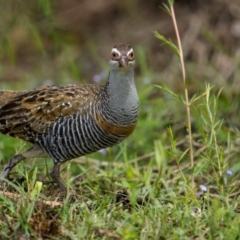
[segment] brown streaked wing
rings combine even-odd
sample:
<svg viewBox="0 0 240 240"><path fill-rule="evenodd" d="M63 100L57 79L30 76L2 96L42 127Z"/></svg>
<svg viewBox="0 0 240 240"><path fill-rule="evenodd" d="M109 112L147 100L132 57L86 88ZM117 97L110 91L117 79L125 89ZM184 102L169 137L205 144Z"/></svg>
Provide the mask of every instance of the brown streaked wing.
<svg viewBox="0 0 240 240"><path fill-rule="evenodd" d="M88 85L71 85L49 86L38 88L15 97L0 109L0 133L6 134L23 139L27 141L34 142L38 134L42 134L44 130L57 120L60 116L68 118L79 110L83 115L87 111L91 101L97 101L93 98L99 93L102 86L90 84Z"/></svg>
<svg viewBox="0 0 240 240"><path fill-rule="evenodd" d="M13 98L26 92L27 91L18 91L4 90L0 90L0 107L4 105L13 99Z"/></svg>

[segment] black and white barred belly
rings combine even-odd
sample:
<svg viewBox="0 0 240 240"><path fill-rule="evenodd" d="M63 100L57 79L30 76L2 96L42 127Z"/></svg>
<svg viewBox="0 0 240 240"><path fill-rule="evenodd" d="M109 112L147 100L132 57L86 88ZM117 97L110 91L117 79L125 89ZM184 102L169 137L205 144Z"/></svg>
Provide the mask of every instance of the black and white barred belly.
<svg viewBox="0 0 240 240"><path fill-rule="evenodd" d="M36 144L47 153L50 157L54 159L54 162L62 162L78 157L100 150L100 149L112 146L122 141L124 137L115 136L106 134L96 123L92 115L88 114L84 117L81 116L79 112L68 118L61 117L51 126L37 139Z"/></svg>

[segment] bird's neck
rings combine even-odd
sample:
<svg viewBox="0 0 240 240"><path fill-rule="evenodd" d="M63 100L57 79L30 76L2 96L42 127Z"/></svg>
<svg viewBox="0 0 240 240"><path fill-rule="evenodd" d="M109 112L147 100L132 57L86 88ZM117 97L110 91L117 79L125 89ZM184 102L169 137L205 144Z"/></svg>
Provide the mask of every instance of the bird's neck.
<svg viewBox="0 0 240 240"><path fill-rule="evenodd" d="M107 84L108 98L108 102L107 104L109 108L109 110L115 114L116 118L122 118L122 121L124 121L128 122L128 118L130 118L131 114L135 116L131 116L137 119L138 111L139 100L135 84L134 77L134 70L132 69L116 69L114 68L110 70L109 79Z"/></svg>

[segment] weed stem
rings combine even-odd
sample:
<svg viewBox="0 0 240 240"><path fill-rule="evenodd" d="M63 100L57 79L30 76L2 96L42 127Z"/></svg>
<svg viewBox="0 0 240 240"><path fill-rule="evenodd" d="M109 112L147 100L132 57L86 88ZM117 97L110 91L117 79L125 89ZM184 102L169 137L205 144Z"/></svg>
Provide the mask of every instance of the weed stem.
<svg viewBox="0 0 240 240"><path fill-rule="evenodd" d="M177 39L179 52L179 56L181 65L182 75L184 85L185 101L187 116L188 131L189 139L189 147L190 161L192 172L191 178L192 186L193 188L194 184L194 174L193 170L194 164L193 145L192 133L191 124L191 116L189 99L187 86L186 81L186 76L184 60L183 54L181 41L179 33L174 10L172 3L170 6L170 8L171 14L175 31Z"/></svg>

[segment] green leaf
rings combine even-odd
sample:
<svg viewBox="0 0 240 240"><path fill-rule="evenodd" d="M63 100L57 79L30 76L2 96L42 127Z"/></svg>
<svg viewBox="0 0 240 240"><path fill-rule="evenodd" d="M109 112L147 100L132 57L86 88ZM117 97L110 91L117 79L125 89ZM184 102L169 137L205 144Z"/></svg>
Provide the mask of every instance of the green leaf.
<svg viewBox="0 0 240 240"><path fill-rule="evenodd" d="M177 56L180 57L180 53L179 50L175 44L174 45L170 39L168 41L163 35L159 34L156 30L154 33L155 37L162 41L163 43L168 45Z"/></svg>
<svg viewBox="0 0 240 240"><path fill-rule="evenodd" d="M30 194L32 198L36 199L39 195L41 191L42 187L42 182L37 181L32 191L31 190L31 194Z"/></svg>
<svg viewBox="0 0 240 240"><path fill-rule="evenodd" d="M172 96L177 97L175 98L181 99L181 95L180 97L179 95L175 93L166 86L155 85L156 87L161 89L162 90L166 92Z"/></svg>
<svg viewBox="0 0 240 240"><path fill-rule="evenodd" d="M174 4L174 0L168 0L168 3L171 8Z"/></svg>
<svg viewBox="0 0 240 240"><path fill-rule="evenodd" d="M167 4L163 3L163 7L161 7L162 10L167 13L171 15L171 12Z"/></svg>

